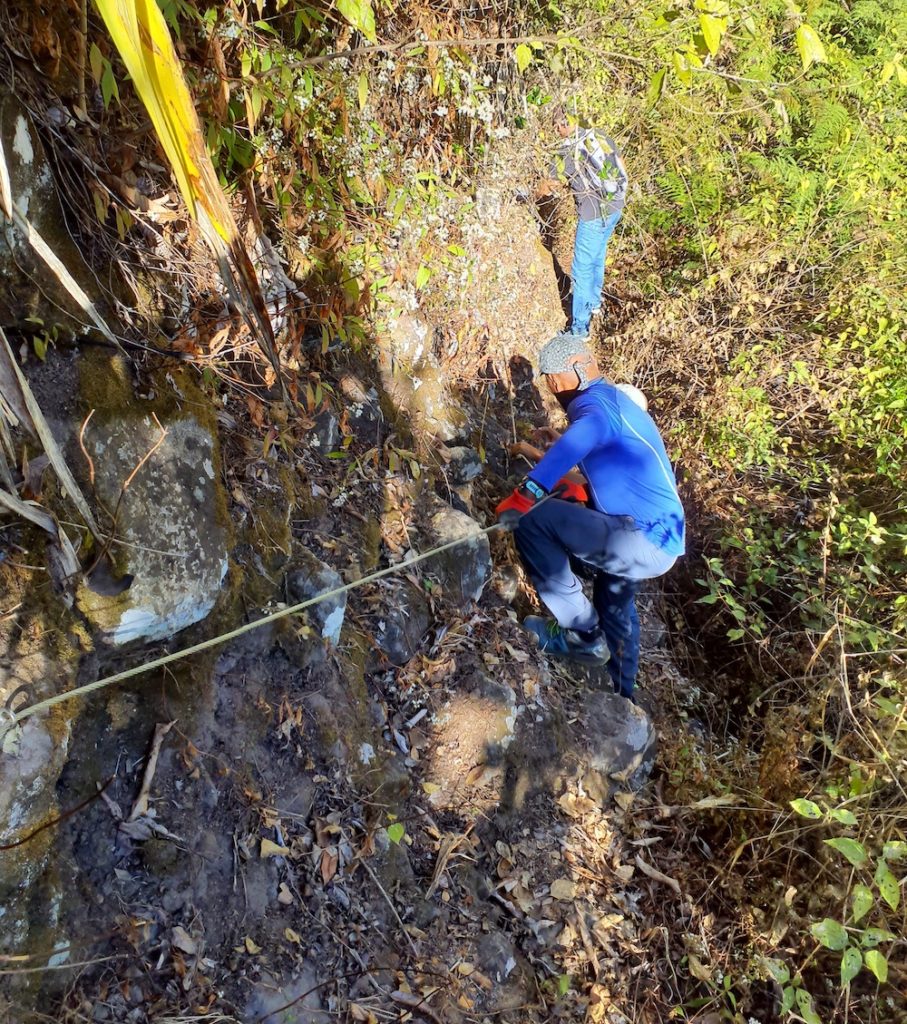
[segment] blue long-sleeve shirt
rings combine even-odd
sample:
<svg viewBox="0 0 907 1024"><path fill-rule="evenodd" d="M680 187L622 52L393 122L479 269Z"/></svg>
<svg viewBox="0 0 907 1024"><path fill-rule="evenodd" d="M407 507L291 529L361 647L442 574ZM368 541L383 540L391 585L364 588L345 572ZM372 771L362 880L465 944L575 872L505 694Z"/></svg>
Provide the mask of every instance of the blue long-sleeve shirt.
<svg viewBox="0 0 907 1024"><path fill-rule="evenodd" d="M569 426L528 476L548 491L570 470L577 467L587 479L591 506L600 512L631 517L642 532L653 544L670 554L681 555L685 549L685 521L673 471L660 435L651 417L611 383L596 381L577 395L566 408Z"/></svg>

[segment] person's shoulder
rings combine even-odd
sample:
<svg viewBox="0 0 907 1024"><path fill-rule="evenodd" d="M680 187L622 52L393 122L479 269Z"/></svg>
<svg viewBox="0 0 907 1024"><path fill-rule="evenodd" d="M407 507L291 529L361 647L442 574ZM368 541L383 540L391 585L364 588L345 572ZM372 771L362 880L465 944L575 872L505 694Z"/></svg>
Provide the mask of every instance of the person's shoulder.
<svg viewBox="0 0 907 1024"><path fill-rule="evenodd" d="M570 407L570 414L575 413L576 417L585 416L596 416L611 422L620 417L620 409L618 401L618 392L612 384L599 380L578 395Z"/></svg>

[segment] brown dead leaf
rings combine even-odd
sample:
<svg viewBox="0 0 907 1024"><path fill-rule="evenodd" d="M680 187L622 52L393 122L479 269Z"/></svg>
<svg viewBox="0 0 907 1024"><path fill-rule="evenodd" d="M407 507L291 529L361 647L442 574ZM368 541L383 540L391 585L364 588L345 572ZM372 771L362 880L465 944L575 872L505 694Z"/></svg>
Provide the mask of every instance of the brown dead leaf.
<svg viewBox="0 0 907 1024"><path fill-rule="evenodd" d="M175 926L172 931L171 936L172 945L176 948L190 955L195 955L197 952L197 945L194 939L180 926Z"/></svg>
<svg viewBox="0 0 907 1024"><path fill-rule="evenodd" d="M620 881L627 883L633 877L635 870L633 866L629 864L623 864L613 870L615 875Z"/></svg>
<svg viewBox="0 0 907 1024"><path fill-rule="evenodd" d="M688 958L690 973L697 979L706 983L713 982L712 973L700 960L694 953L689 953Z"/></svg>
<svg viewBox="0 0 907 1024"><path fill-rule="evenodd" d="M337 873L339 858L335 847L330 847L323 850L322 853L319 866L322 879L325 885L329 883Z"/></svg>
<svg viewBox="0 0 907 1024"><path fill-rule="evenodd" d="M350 1015L354 1021L363 1022L366 1024L377 1024L377 1019L373 1013L365 1007L355 1003L349 1003L349 1009Z"/></svg>
<svg viewBox="0 0 907 1024"><path fill-rule="evenodd" d="M550 892L552 897L558 900L565 901L570 901L574 899L576 891L576 884L568 878L560 878L551 883Z"/></svg>

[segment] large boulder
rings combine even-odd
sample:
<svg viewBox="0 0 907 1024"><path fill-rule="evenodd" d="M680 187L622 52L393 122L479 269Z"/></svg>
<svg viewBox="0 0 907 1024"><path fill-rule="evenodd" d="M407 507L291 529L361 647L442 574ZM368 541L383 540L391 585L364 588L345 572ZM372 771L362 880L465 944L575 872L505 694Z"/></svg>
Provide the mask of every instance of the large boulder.
<svg viewBox="0 0 907 1024"><path fill-rule="evenodd" d="M635 790L641 787L651 773L656 753L656 734L654 726L647 713L639 706L612 692L598 691L585 694L572 729L575 747L579 755L577 765L587 774L597 774L603 795L609 795L617 788Z"/></svg>
<svg viewBox="0 0 907 1024"><path fill-rule="evenodd" d="M412 572L434 586L446 600L461 608L480 598L492 571L489 541L479 525L468 515L455 509L429 491L417 497L415 513L403 531L420 554L456 540L462 543L421 562ZM410 660L420 647L428 631L431 620L427 594L408 580L388 582L382 613L377 625L376 642L391 663L400 666ZM386 520L392 530L400 524L402 513L396 508L388 512Z"/></svg>
<svg viewBox="0 0 907 1024"><path fill-rule="evenodd" d="M456 438L465 428L466 417L460 405L452 396L446 382L446 375L433 346L434 327L423 314L407 309L405 293L399 289L391 293L396 304L389 307L386 318L384 335L379 346L379 365L385 390L396 408L403 412L416 429L446 441Z"/></svg>
<svg viewBox="0 0 907 1024"><path fill-rule="evenodd" d="M437 577L441 583L445 596L459 605L478 600L491 574L492 566L489 541L476 521L466 514L453 508L436 498L435 507L428 520L428 530L424 531L425 541L423 548L443 545L455 541L463 542L425 561L422 572Z"/></svg>
<svg viewBox="0 0 907 1024"><path fill-rule="evenodd" d="M507 810L519 810L528 796L540 790L570 802L573 794L579 793L582 798L604 806L618 793L637 790L646 782L654 764L657 737L652 721L642 708L613 692L582 690L572 698L567 708L543 711L530 720L527 716L521 717L517 735L507 751L506 785L501 795L502 806Z"/></svg>
<svg viewBox="0 0 907 1024"><path fill-rule="evenodd" d="M55 837L54 828L41 828L59 815L56 784L69 750L73 724L66 710L61 706L29 717L3 735L0 745L0 845L21 844L0 854L0 947L8 951L26 949L30 932L45 930L45 937L56 939L52 910L33 900ZM74 686L78 651L66 638L72 623L67 608L36 603L32 579L11 579L3 572L0 583L15 612L0 623L0 706L17 710Z"/></svg>
<svg viewBox="0 0 907 1024"><path fill-rule="evenodd" d="M79 353L50 351L45 362L28 367L29 378L38 400L109 540L82 555L89 572L77 590L76 606L104 641L117 646L140 640L161 640L204 619L213 610L227 572L230 526L220 474L220 456L213 416L206 416L207 400L189 375L172 368L153 379L153 398L137 397L126 360L108 350L92 348Z"/></svg>
<svg viewBox="0 0 907 1024"><path fill-rule="evenodd" d="M29 221L96 307L102 304L100 289L67 228L53 175L39 135L28 113L15 96L0 87L0 143L7 167L12 201L23 217ZM0 327L23 327L29 319L40 321L48 329L59 327L73 333L84 324L85 315L19 227L0 215Z"/></svg>

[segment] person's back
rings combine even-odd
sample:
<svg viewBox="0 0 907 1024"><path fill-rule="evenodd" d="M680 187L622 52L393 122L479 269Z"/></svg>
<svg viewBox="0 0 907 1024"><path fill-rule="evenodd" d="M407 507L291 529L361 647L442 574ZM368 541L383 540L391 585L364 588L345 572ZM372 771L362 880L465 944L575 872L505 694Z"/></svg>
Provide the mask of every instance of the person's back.
<svg viewBox="0 0 907 1024"><path fill-rule="evenodd" d="M625 207L628 179L619 148L612 139L591 129L574 128L572 135L561 144L553 169L562 172L572 190L580 222L610 217Z"/></svg>
<svg viewBox="0 0 907 1024"><path fill-rule="evenodd" d="M669 554L684 554L684 514L665 447L652 418L614 385L599 380L580 392L567 407L569 428L529 476L548 490L575 465L586 478L592 507L605 514L630 517L649 541Z"/></svg>

